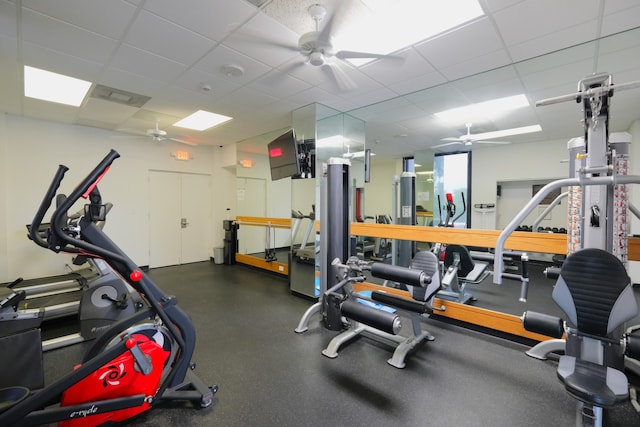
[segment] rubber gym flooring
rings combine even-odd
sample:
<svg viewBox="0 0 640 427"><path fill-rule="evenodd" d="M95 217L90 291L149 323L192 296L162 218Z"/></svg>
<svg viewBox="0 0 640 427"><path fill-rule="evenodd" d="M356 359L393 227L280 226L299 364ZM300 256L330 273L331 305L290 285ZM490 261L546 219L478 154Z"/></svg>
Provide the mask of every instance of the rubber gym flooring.
<svg viewBox="0 0 640 427"><path fill-rule="evenodd" d="M410 356L405 369L397 369L385 363L392 353L391 348L366 338L359 338L343 348L336 359L327 359L320 352L336 333L323 328L315 317L306 333L296 334L294 330L304 312L312 302L290 294L287 279L239 265L227 266L205 262L150 270L149 274L166 293L176 295L181 306L190 314L197 328L198 338L194 360L197 364L196 371L206 384L220 386L211 408L194 409L188 404L164 405L130 420L128 426L297 426L575 426L575 402L556 378L557 360L538 361L525 355L526 345L429 318L422 325L437 338ZM85 343L45 353L44 358L47 383L67 372L80 360ZM605 426L640 426L640 415L627 403L606 412ZM631 375L632 384L640 386L640 379Z"/></svg>

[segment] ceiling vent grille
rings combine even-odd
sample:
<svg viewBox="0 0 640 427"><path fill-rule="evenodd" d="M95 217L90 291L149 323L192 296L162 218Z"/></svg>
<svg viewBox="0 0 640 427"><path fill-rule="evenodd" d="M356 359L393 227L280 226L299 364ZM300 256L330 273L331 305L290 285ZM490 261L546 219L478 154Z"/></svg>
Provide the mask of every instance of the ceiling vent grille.
<svg viewBox="0 0 640 427"><path fill-rule="evenodd" d="M122 90L100 85L95 85L90 95L90 97L116 103L139 108L151 99L151 97L146 96Z"/></svg>

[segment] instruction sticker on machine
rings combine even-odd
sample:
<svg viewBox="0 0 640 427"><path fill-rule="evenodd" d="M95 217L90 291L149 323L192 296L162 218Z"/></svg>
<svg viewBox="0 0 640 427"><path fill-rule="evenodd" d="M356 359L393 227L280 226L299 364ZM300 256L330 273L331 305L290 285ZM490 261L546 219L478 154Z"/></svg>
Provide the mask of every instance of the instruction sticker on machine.
<svg viewBox="0 0 640 427"><path fill-rule="evenodd" d="M411 218L412 216L412 207L407 205L408 206L402 206L401 212L401 216L404 218Z"/></svg>

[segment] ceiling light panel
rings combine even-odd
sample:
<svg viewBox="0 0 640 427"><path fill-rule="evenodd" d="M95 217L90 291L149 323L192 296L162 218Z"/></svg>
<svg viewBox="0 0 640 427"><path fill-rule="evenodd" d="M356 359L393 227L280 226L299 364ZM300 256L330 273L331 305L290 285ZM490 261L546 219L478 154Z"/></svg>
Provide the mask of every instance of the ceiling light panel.
<svg viewBox="0 0 640 427"><path fill-rule="evenodd" d="M527 97L523 94L522 94L491 100L443 111L433 114L439 119L445 122L457 124L457 123L476 122L484 122L501 118L511 111L521 108L526 107L530 105Z"/></svg>
<svg viewBox="0 0 640 427"><path fill-rule="evenodd" d="M92 83L87 81L82 80L56 73L28 66L24 66L24 93L26 97L38 99L77 107L81 105Z"/></svg>
<svg viewBox="0 0 640 427"><path fill-rule="evenodd" d="M440 2L429 2L422 0L396 0L392 2L387 0L361 0L364 5L361 11L356 11L349 15L349 25L344 25L340 31L335 34L334 47L338 50L350 50L382 54L388 54L439 34L484 15L483 11L477 0L452 0ZM360 65L371 60L349 60Z"/></svg>
<svg viewBox="0 0 640 427"><path fill-rule="evenodd" d="M199 131L205 130L231 120L233 118L226 116L202 110L200 110L173 124L174 126L186 128Z"/></svg>

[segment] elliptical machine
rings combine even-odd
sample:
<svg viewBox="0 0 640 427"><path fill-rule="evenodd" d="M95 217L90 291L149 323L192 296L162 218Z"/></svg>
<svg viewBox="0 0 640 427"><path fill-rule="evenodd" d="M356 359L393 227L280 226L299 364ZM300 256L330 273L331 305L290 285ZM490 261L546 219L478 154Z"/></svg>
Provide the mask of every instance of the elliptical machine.
<svg viewBox="0 0 640 427"><path fill-rule="evenodd" d="M119 154L112 149L108 154L68 197L58 197L58 205L51 217L51 224L46 241L36 233L68 169L61 164L35 216L31 227L33 240L39 245L55 252L67 252L104 259L110 267L140 294L147 307L113 325L94 341L80 364L70 373L35 393L21 385L0 390L0 425L25 426L44 424L59 421L61 426L95 425L126 420L166 401L190 401L203 408L211 405L218 386L206 387L194 373L195 365L191 360L195 346L195 328L188 315L178 307L176 299L166 295L137 266L95 223L103 220L106 213L97 185ZM75 228L68 227L67 212L80 197L89 198L82 217Z"/></svg>

